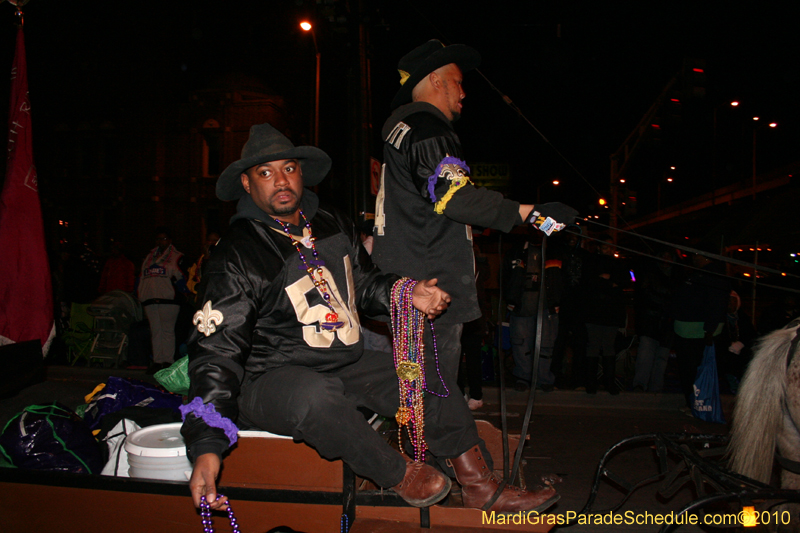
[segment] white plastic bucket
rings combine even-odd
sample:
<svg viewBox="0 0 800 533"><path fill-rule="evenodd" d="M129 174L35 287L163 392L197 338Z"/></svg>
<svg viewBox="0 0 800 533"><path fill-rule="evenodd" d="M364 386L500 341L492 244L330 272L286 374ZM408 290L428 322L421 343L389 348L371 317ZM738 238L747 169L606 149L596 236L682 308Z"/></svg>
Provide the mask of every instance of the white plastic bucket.
<svg viewBox="0 0 800 533"><path fill-rule="evenodd" d="M176 423L155 425L142 428L129 435L125 443L125 448L128 457L130 477L175 481L188 481L192 471L192 465L186 455L186 449L184 441L180 433L181 423Z"/></svg>

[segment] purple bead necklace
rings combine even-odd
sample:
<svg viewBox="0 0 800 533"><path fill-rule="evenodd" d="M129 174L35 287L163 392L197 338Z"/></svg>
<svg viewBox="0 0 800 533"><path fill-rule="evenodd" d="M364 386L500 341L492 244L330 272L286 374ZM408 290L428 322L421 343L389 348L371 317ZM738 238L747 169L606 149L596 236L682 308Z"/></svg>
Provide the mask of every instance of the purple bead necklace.
<svg viewBox="0 0 800 533"><path fill-rule="evenodd" d="M316 239L313 234L311 225L305 216L302 210L299 210L308 231L308 238L299 241L292 235L288 224L278 219L273 217L276 222L281 225L285 233L291 240L296 249L303 264L305 270L320 293L330 311L325 316L326 321L321 323L322 328L329 331L336 330L345 324L339 320L338 314L331 303L331 296L328 290L329 285L323 276L323 271L324 261L320 260L316 248L315 243ZM313 259L309 262L301 247L301 244L307 248L311 248Z"/></svg>
<svg viewBox="0 0 800 533"><path fill-rule="evenodd" d="M201 500L200 505L202 522L204 533L214 533L214 529L211 514L210 505L206 500L205 496L201 496ZM234 533L239 533L240 531L238 523L230 504L230 500L227 501L227 511L231 527ZM217 500L218 500L224 496L218 493Z"/></svg>
<svg viewBox="0 0 800 533"><path fill-rule="evenodd" d="M424 437L424 393L429 393L439 397L448 397L450 392L441 376L435 332L431 322L434 358L437 374L446 394L439 394L427 388L426 378L423 335L425 322L425 315L413 306L413 290L418 282L406 277L396 281L391 290L391 315L393 335L393 353L399 388L399 407L395 417L399 425L398 440L402 450L402 426L407 426L408 434L414 449L415 461L424 461L427 447Z"/></svg>

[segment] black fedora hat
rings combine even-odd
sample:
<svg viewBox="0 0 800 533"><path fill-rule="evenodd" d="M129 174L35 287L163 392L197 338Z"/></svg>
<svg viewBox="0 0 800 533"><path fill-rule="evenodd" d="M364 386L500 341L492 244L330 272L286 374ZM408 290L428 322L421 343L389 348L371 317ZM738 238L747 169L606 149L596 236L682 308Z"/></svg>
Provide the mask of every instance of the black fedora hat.
<svg viewBox="0 0 800 533"><path fill-rule="evenodd" d="M401 78L400 82L401 87L392 101L391 108L395 109L401 105L411 102L413 89L426 75L447 64L456 63L464 74L480 65L481 55L471 47L461 44L445 46L439 40L433 39L416 48L401 58L397 65Z"/></svg>
<svg viewBox="0 0 800 533"><path fill-rule="evenodd" d="M246 193L241 183L241 174L251 167L265 162L288 159L295 159L299 161L302 172L304 186L311 186L316 185L322 181L329 171L332 163L330 157L321 149L311 146L303 146L295 147L287 137L268 123L251 126L249 138L242 150L240 160L232 163L224 170L217 180L216 189L216 194L219 199L225 201L230 201L238 199Z"/></svg>

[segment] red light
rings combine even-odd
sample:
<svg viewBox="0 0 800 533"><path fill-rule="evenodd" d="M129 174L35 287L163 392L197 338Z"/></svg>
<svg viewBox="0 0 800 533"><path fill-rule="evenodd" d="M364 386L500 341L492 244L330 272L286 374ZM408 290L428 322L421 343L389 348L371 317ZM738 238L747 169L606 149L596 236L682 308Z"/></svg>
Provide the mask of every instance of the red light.
<svg viewBox="0 0 800 533"><path fill-rule="evenodd" d="M705 71L701 68L692 68L693 72L702 73Z"/></svg>
<svg viewBox="0 0 800 533"><path fill-rule="evenodd" d="M652 127L656 129L660 129L660 125L656 124L651 124L651 128Z"/></svg>
<svg viewBox="0 0 800 533"><path fill-rule="evenodd" d="M676 98L671 98L670 101L678 103L680 102L680 100Z"/></svg>

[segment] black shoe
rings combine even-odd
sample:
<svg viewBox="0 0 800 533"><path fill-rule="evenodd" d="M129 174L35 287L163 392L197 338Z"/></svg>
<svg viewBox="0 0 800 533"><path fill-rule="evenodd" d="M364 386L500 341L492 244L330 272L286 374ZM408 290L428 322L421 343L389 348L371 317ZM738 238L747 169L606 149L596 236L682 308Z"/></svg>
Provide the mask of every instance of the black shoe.
<svg viewBox="0 0 800 533"><path fill-rule="evenodd" d="M529 387L530 388L528 383L522 380L517 380L515 384L514 389L519 392L523 392L529 390Z"/></svg>

